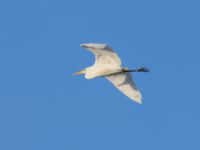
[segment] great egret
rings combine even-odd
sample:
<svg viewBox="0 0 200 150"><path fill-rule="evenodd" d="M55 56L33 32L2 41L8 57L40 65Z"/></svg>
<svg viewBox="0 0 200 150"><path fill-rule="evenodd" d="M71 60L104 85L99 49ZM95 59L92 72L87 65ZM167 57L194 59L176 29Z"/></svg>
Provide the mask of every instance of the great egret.
<svg viewBox="0 0 200 150"><path fill-rule="evenodd" d="M96 77L104 77L109 80L112 84L128 97L136 102L141 104L142 102L142 97L140 92L132 79L130 71L131 72L146 72L150 71L146 68L142 68L134 70L129 70L128 68L122 67L121 66L121 60L117 54L115 52L110 46L106 44L93 43L90 43L86 44L81 44L80 46L87 49L92 52L95 56L96 59L94 65L86 68L80 71L75 73L74 75L85 74L85 78L88 79L92 79Z"/></svg>

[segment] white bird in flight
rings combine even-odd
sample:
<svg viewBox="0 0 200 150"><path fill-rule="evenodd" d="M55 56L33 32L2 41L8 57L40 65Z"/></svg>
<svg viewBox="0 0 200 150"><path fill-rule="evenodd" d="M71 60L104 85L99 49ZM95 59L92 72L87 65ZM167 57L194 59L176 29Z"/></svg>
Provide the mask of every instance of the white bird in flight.
<svg viewBox="0 0 200 150"><path fill-rule="evenodd" d="M90 43L86 44L81 44L80 46L87 49L93 53L94 54L96 59L94 65L86 68L78 72L74 73L74 75L85 74L85 78L88 79L92 79L96 77L104 77L107 79L117 88L128 97L134 101L140 104L142 104L142 97L140 92L132 79L130 71L131 72L146 72L150 71L146 68L141 68L133 70L129 70L128 68L122 67L121 66L121 60L117 54L115 52L110 46L106 44L96 43Z"/></svg>

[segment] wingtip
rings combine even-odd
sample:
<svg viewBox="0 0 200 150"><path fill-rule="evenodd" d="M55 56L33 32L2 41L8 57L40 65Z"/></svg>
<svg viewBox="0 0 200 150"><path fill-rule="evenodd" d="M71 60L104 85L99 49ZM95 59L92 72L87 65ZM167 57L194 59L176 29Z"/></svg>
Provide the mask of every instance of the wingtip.
<svg viewBox="0 0 200 150"><path fill-rule="evenodd" d="M136 103L141 104L143 103L141 98L135 98L133 99Z"/></svg>
<svg viewBox="0 0 200 150"><path fill-rule="evenodd" d="M132 99L139 104L142 104L142 98L141 93L139 93Z"/></svg>
<svg viewBox="0 0 200 150"><path fill-rule="evenodd" d="M87 48L86 44L80 44L80 47Z"/></svg>
<svg viewBox="0 0 200 150"><path fill-rule="evenodd" d="M138 100L138 104L142 104L144 103L140 100L139 102Z"/></svg>
<svg viewBox="0 0 200 150"><path fill-rule="evenodd" d="M83 43L85 44L80 44L80 47L87 48L104 48L109 44L105 43Z"/></svg>

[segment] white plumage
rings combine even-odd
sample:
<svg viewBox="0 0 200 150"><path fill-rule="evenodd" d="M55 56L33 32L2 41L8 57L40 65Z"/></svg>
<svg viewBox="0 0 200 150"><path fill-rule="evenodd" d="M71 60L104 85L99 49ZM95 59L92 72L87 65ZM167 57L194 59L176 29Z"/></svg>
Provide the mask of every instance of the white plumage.
<svg viewBox="0 0 200 150"><path fill-rule="evenodd" d="M147 69L142 68L142 71L141 69L137 70L128 70L128 68L121 67L121 60L114 50L109 46L107 44L92 43L88 44L81 44L80 46L85 48L92 52L95 56L95 62L93 66L88 67L81 71L74 74L85 74L86 79L91 79L97 77L104 77L109 80L112 84L128 97L136 102L141 104L142 102L142 97L140 92L132 79L130 71L131 72L147 72Z"/></svg>

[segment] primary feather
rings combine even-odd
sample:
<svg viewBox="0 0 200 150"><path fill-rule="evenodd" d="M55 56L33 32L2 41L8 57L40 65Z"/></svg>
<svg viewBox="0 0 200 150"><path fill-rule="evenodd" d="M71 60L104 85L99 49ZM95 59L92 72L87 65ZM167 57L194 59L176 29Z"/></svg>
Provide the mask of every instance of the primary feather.
<svg viewBox="0 0 200 150"><path fill-rule="evenodd" d="M115 75L111 75L106 77L111 83L123 93L131 99L135 101L136 102L141 104L142 102L142 97L140 92L136 86L133 80L132 79L131 74L128 72L124 73L119 73Z"/></svg>

